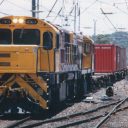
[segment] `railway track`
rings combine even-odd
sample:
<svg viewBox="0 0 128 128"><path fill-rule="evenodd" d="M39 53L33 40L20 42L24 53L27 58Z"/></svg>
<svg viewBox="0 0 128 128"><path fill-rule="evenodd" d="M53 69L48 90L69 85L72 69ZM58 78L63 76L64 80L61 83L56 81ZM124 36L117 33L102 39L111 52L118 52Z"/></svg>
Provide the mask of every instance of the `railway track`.
<svg viewBox="0 0 128 128"><path fill-rule="evenodd" d="M117 102L116 106L114 106L112 110L110 112L106 112L101 114L99 114L96 116L90 117L92 118L84 119L70 123L59 126L56 128L62 128L78 125L83 123L90 122L91 121L102 117L103 119L93 128L100 128L111 115L117 113L115 112L124 111L126 109L128 109L128 105L122 108L119 108L124 102L128 100L128 97L126 97L126 98L122 100L118 103Z"/></svg>
<svg viewBox="0 0 128 128"><path fill-rule="evenodd" d="M12 124L7 126L6 128L18 128L16 127L23 128L30 128L36 127L38 126L43 127L47 124L49 124L54 127L55 126L57 128L62 128L74 126L79 125L83 123L88 123L97 119L101 119L97 125L95 125L95 128L100 128L110 116L117 112L122 111L126 109L128 109L128 105L124 107L120 108L122 104L126 102L128 99L128 97L127 97L122 100L117 100L119 101L114 102L104 105L100 106L90 110L86 111L84 111L68 115L61 117L49 119L46 119L42 121L38 121L35 123L33 123L31 119L32 119L31 116L29 116ZM105 110L107 109L111 110L109 111ZM56 126L54 125L55 123L56 125Z"/></svg>
<svg viewBox="0 0 128 128"><path fill-rule="evenodd" d="M124 102L124 98L123 100L119 100L115 102L104 105L101 106L94 109L88 110L89 111L84 111L76 113L61 117L51 119L47 119L42 121L36 122L38 123L32 123L31 120L29 124L29 120L26 120L24 122L20 121L22 123L18 123L19 128L29 128L40 126L42 125L43 128L43 125L48 124L52 124L50 125L54 127L54 124L54 123L58 123L60 124L56 126L55 127L59 128L63 128L71 126L79 125L80 124L89 122L94 120L97 119L104 117L105 117L110 113L105 111L107 110L103 111L105 112L99 113L100 110L104 110L106 108L112 107L114 104L114 107ZM67 123L67 121L69 122L69 120L73 120L76 119L74 120L79 119L76 121L72 121L70 122L72 123ZM119 109L113 112L121 111L122 109ZM83 119L80 119L78 118L82 116L83 117L85 118L84 119L82 118ZM123 109L127 109L128 107L128 106L124 108ZM25 125L26 121L27 121L27 125ZM62 123L60 122L64 122L62 124L64 125L60 125ZM96 113L97 113L98 111L98 114L93 114ZM13 125L13 128L15 128L14 125ZM8 128L12 128L12 127L8 127ZM86 120L85 117L85 115L86 116ZM94 116L95 115L97 116Z"/></svg>
<svg viewBox="0 0 128 128"><path fill-rule="evenodd" d="M14 123L7 126L6 128L15 128L21 124L23 124L25 122L30 120L31 118L31 116L29 116L25 118L15 122Z"/></svg>
<svg viewBox="0 0 128 128"><path fill-rule="evenodd" d="M119 111L124 111L122 110L128 109L128 106L118 109L124 102L128 100L128 97L126 97L126 98L117 104L105 117L97 124L95 128L98 128L102 126L108 118L110 118L111 115Z"/></svg>

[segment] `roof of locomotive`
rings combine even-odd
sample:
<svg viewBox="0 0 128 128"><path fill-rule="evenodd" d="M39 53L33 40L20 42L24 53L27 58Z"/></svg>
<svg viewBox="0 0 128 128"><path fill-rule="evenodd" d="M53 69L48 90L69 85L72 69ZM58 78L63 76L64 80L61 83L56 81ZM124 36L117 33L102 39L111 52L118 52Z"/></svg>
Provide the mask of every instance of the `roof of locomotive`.
<svg viewBox="0 0 128 128"><path fill-rule="evenodd" d="M18 19L16 20L22 19L24 21L30 19L35 20L38 22L34 25L40 25L41 27L41 25L46 27L50 27L51 28L58 33L62 32L71 34L71 35L75 37L75 35L78 39L83 40L88 43L93 43L93 40L89 37L85 36L81 34L75 33L71 31L69 31L65 29L60 26L54 24L48 21L43 20L45 19L40 19L28 16L7 16L0 18L1 19L10 19L11 21L11 23L9 24L15 25L13 24L17 24L13 22L14 19ZM28 25L30 24L25 24L24 22L22 23L16 23L19 25ZM31 23L30 25L32 25Z"/></svg>
<svg viewBox="0 0 128 128"><path fill-rule="evenodd" d="M84 41L87 43L94 43L94 41L88 36L83 36Z"/></svg>
<svg viewBox="0 0 128 128"><path fill-rule="evenodd" d="M35 25L42 25L46 27L51 27L54 31L58 32L58 29L54 25L44 20L41 19L35 18L34 17L30 17L30 16L5 16L5 17L1 17L0 19L10 19L11 20L11 23L10 24L16 24L13 22L14 19L20 20L19 19L22 19L22 20L29 20L30 18L31 20L36 20L37 22ZM19 25L22 25L25 24L24 22L20 24L19 22ZM29 24L26 24L29 25ZM32 25L32 24L31 24ZM34 24L33 25L34 25Z"/></svg>

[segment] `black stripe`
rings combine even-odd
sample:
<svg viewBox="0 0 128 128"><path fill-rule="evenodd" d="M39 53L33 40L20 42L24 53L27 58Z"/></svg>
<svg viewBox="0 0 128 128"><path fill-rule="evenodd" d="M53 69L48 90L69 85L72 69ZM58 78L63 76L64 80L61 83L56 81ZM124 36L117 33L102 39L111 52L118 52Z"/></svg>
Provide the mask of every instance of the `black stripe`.
<svg viewBox="0 0 128 128"><path fill-rule="evenodd" d="M0 62L0 66L10 66L11 65L10 62Z"/></svg>
<svg viewBox="0 0 128 128"><path fill-rule="evenodd" d="M0 53L0 57L10 57L10 53Z"/></svg>
<svg viewBox="0 0 128 128"><path fill-rule="evenodd" d="M21 78L28 83L40 96L46 101L49 99L47 93L44 91L42 89L32 78L27 75L26 76L27 78L25 80L25 78ZM42 94L41 96L38 92L39 90ZM27 79L28 77L28 80L29 78L31 82L28 82Z"/></svg>

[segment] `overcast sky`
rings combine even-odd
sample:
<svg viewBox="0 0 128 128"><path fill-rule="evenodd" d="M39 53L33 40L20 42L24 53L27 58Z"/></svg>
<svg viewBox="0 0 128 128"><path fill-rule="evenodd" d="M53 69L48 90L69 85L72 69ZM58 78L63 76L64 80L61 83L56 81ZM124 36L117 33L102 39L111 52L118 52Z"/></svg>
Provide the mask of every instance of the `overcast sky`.
<svg viewBox="0 0 128 128"><path fill-rule="evenodd" d="M94 20L96 23L96 34L103 33L103 34L107 33L111 33L117 31L128 31L128 0L78 0L80 5L81 12L81 16L80 29L84 34L88 35L92 35L94 32ZM52 22L55 24L60 24L58 25L66 24L71 25L67 27L68 29L73 30L74 22L74 13L71 14L71 16L69 16L69 13L73 7L73 1L75 0L64 0L65 1L63 13L61 11L60 15L64 14L65 17L68 16L68 21L63 22L65 18L63 18L60 16L59 16L55 19L59 10L61 9L62 5L62 0L58 0L55 6L49 16L47 17L48 14L50 9L51 9L54 4L56 0L40 0L40 8L41 14L40 12L39 18L51 21ZM0 0L0 13L1 11L0 16L1 18L7 14L10 15L24 15L31 16L31 1L33 0L4 0L4 2L2 3L3 0ZM113 13L111 14L106 14L106 17L103 13L102 15L101 9L106 13ZM6 13L5 14L1 14L4 13Z"/></svg>

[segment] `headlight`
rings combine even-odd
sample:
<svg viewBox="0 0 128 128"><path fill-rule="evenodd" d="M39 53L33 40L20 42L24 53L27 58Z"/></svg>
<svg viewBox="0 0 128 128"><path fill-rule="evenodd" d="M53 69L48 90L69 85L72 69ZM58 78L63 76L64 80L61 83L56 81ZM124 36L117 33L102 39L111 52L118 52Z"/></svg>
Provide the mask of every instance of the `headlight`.
<svg viewBox="0 0 128 128"><path fill-rule="evenodd" d="M12 20L14 24L15 23L18 23L18 18L17 20L16 18Z"/></svg>
<svg viewBox="0 0 128 128"><path fill-rule="evenodd" d="M11 21L14 21L12 22L16 24L17 23L21 24L24 23L24 19L20 18L19 19L15 18Z"/></svg>
<svg viewBox="0 0 128 128"><path fill-rule="evenodd" d="M20 22L18 23L22 23L20 24L24 23L24 19L19 18L21 19L17 20Z"/></svg>

